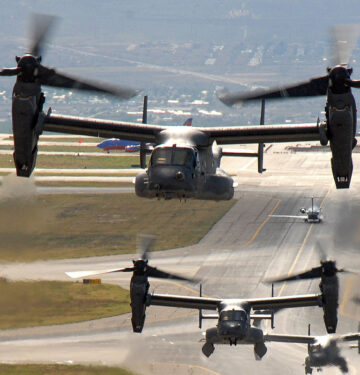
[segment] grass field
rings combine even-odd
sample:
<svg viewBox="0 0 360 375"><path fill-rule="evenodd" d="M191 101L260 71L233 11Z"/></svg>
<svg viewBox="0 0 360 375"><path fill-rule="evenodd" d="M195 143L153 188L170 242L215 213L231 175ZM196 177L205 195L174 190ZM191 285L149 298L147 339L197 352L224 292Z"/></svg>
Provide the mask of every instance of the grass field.
<svg viewBox="0 0 360 375"><path fill-rule="evenodd" d="M176 200L166 201L148 200L136 197L135 194L59 195L50 195L36 196L28 192L29 186L25 185L24 198L18 197L0 201L0 261L31 261L39 259L57 259L127 253L135 253L137 233L148 233L156 235L158 239L155 246L155 250L180 247L197 243L236 201L215 202L194 200L185 202ZM20 188L14 188L19 194Z"/></svg>
<svg viewBox="0 0 360 375"><path fill-rule="evenodd" d="M39 155L38 154L36 168L43 168L82 169L86 168L90 169L95 168L95 169L120 168L126 168L139 167L139 157L135 155L131 156L124 156L120 157L109 154L108 157L86 156L73 156L61 155L57 156ZM0 155L0 168L14 168L14 164L12 155Z"/></svg>
<svg viewBox="0 0 360 375"><path fill-rule="evenodd" d="M0 364L0 374L3 375L131 375L135 374L127 370L121 368L100 366L83 366L79 365L39 364L16 365L8 364Z"/></svg>
<svg viewBox="0 0 360 375"><path fill-rule="evenodd" d="M5 329L44 325L60 324L83 321L119 315L130 311L129 291L125 290L118 286L107 284L86 284L70 282L42 281L22 282L24 281L9 282L0 277L0 329Z"/></svg>

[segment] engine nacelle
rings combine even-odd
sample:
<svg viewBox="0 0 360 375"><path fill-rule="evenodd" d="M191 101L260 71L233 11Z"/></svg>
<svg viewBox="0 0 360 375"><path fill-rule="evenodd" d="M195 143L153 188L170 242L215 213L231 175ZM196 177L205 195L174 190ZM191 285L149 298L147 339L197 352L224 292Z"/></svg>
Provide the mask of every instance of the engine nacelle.
<svg viewBox="0 0 360 375"><path fill-rule="evenodd" d="M354 140L353 117L353 110L351 105L345 105L343 100L341 98L337 98L334 105L329 106L328 113L328 122L327 129L330 142L330 146L332 153L331 165L336 186L338 189L349 188L352 175L353 166L352 161L352 152Z"/></svg>
<svg viewBox="0 0 360 375"><path fill-rule="evenodd" d="M12 121L14 141L14 152L13 156L18 176L26 177L30 176L35 166L38 148L37 147L39 136L42 132L44 122L46 116L42 111L42 107L45 100L44 95L41 93L39 85L31 83L18 82L15 84L12 101Z"/></svg>
<svg viewBox="0 0 360 375"><path fill-rule="evenodd" d="M328 333L335 333L336 331L338 319L337 313L338 305L338 280L336 275L331 277L327 277L322 280L320 285L320 289L322 293L322 301L324 316L323 316L326 329Z"/></svg>
<svg viewBox="0 0 360 375"><path fill-rule="evenodd" d="M131 322L132 322L133 332L141 333L144 325L146 316L145 312L146 312L149 284L146 276L142 276L134 275L131 280L130 287L130 294L132 315Z"/></svg>

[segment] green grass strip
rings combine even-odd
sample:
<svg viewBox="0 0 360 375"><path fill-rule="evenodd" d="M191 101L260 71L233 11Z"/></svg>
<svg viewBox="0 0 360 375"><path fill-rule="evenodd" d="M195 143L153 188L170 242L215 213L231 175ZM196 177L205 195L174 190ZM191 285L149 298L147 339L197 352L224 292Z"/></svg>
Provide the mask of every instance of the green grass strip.
<svg viewBox="0 0 360 375"><path fill-rule="evenodd" d="M4 364L0 364L0 374L5 375L75 375L134 375L134 373L127 370L121 368L101 366L93 366L71 365L49 364L30 364L22 365Z"/></svg>
<svg viewBox="0 0 360 375"><path fill-rule="evenodd" d="M27 282L23 281L9 282L4 278L0 278L0 329L5 329L35 326L60 324L77 322L119 315L130 311L129 298L129 291L115 285L105 284L83 284L79 282L37 281L31 281Z"/></svg>
<svg viewBox="0 0 360 375"><path fill-rule="evenodd" d="M0 202L0 261L32 261L40 259L57 259L132 253L136 252L136 236L140 233L156 234L157 238L154 251L186 246L197 243L232 206L236 200L222 202L191 200L185 202L177 200L149 200L138 197L134 194L108 194L76 195L69 194L65 195L55 195L31 196L26 199L18 198Z"/></svg>

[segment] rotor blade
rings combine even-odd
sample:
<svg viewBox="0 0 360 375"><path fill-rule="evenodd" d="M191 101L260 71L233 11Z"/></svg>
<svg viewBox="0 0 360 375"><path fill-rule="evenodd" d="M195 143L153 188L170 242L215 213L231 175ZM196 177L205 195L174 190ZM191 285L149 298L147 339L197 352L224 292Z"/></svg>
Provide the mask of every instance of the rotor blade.
<svg viewBox="0 0 360 375"><path fill-rule="evenodd" d="M111 273L120 272L131 272L135 269L132 267L128 268L114 269L105 270L101 270L83 271L65 272L65 274L72 278L79 278L91 276L101 274Z"/></svg>
<svg viewBox="0 0 360 375"><path fill-rule="evenodd" d="M305 272L290 276L286 276L279 278L275 279L267 280L268 283L274 283L287 281L291 281L307 279L317 278L321 277L321 267L315 267L317 268L313 268L310 270Z"/></svg>
<svg viewBox="0 0 360 375"><path fill-rule="evenodd" d="M356 45L360 30L358 25L337 25L331 28L331 38L330 38L332 50L331 59L332 66L341 65L348 65L354 49Z"/></svg>
<svg viewBox="0 0 360 375"><path fill-rule="evenodd" d="M156 278L169 279L186 281L193 282L197 282L197 280L188 278L178 275L159 270L156 268L149 266L147 268L147 276Z"/></svg>
<svg viewBox="0 0 360 375"><path fill-rule="evenodd" d="M153 245L154 245L156 238L154 235L144 234L142 234L137 236L137 249L140 256L140 259L144 261L148 259L148 253Z"/></svg>
<svg viewBox="0 0 360 375"><path fill-rule="evenodd" d="M57 17L51 15L43 14L33 14L31 21L31 28L30 32L31 36L31 43L29 53L34 56L41 56L42 54L45 41L50 37L51 30L54 26Z"/></svg>
<svg viewBox="0 0 360 375"><path fill-rule="evenodd" d="M44 85L57 87L64 88L69 88L73 89L91 91L114 95L122 99L129 99L133 97L139 93L139 91L125 86L121 87L122 86L117 87L101 83L97 83L88 81L84 81L73 77L58 73L53 69L47 68L46 66L40 65L39 69L38 80L39 83Z"/></svg>
<svg viewBox="0 0 360 375"><path fill-rule="evenodd" d="M20 73L21 69L17 67L13 68L5 68L1 70L0 71L0 76L14 76Z"/></svg>
<svg viewBox="0 0 360 375"><path fill-rule="evenodd" d="M320 241L317 241L316 243L316 247L321 263L328 261L328 256L322 245Z"/></svg>
<svg viewBox="0 0 360 375"><path fill-rule="evenodd" d="M272 89L266 90L256 90L252 92L238 93L226 93L219 96L219 99L225 104L229 106L239 103L253 100L268 99L272 99L292 97L304 97L321 95L325 95L327 91L328 83L328 76L320 76L322 77L317 77L305 82L302 82L297 84L284 87L277 87Z"/></svg>

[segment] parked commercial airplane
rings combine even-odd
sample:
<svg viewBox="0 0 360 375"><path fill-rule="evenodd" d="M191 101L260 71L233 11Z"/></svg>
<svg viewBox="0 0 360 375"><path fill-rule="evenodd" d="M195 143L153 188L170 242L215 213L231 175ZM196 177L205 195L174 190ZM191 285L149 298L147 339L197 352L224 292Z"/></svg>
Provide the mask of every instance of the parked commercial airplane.
<svg viewBox="0 0 360 375"><path fill-rule="evenodd" d="M107 152L111 151L112 150L125 150L125 152L135 152L140 150L140 142L135 141L116 138L111 138L105 140L97 145L97 147ZM192 118L188 118L183 124L183 126L192 126Z"/></svg>

